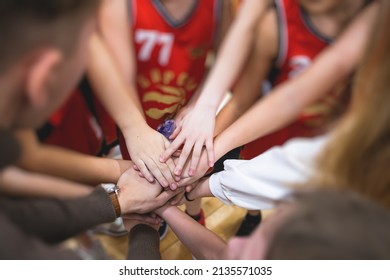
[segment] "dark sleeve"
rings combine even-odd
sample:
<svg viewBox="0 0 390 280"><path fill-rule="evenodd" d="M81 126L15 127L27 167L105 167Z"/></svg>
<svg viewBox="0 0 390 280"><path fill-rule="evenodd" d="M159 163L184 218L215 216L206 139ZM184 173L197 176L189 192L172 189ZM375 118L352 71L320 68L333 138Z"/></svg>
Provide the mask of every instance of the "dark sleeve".
<svg viewBox="0 0 390 280"><path fill-rule="evenodd" d="M14 224L8 220L9 219L0 213L0 226L1 230L0 235L0 259L5 260L24 260L41 259L39 260L54 259L59 260L80 259L80 257L75 253L69 250L63 250L58 247L48 245L36 238L27 234Z"/></svg>
<svg viewBox="0 0 390 280"><path fill-rule="evenodd" d="M160 240L159 235L157 231L151 227L143 224L139 224L132 229L129 234L128 259L131 260L161 260L161 254L160 256L159 246Z"/></svg>
<svg viewBox="0 0 390 280"><path fill-rule="evenodd" d="M19 157L20 157L21 151L20 145L18 141L10 134L6 131L0 129L0 170L16 162Z"/></svg>
<svg viewBox="0 0 390 280"><path fill-rule="evenodd" d="M0 198L0 211L4 213L8 219L27 234L35 236L47 242L53 243L62 241L96 225L112 221L116 218L114 209L110 199L105 190L98 186L93 193L87 196L75 199L62 200L58 199L20 199Z"/></svg>

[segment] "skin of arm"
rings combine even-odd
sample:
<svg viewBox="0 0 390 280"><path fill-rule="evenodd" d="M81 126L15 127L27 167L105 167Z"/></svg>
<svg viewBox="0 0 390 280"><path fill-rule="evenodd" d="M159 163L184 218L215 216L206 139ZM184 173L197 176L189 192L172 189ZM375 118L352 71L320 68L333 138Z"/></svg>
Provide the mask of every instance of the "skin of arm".
<svg viewBox="0 0 390 280"><path fill-rule="evenodd" d="M128 14L129 10L127 6L127 1L105 0L100 9L98 15L99 26L100 34L104 42L107 42L107 47L111 54L115 64L120 72L125 83L130 87L128 93L141 113L144 116L142 107L136 90L134 86L136 83L135 79L136 75L136 64L134 60L134 50L131 36L129 30L131 24L128 19Z"/></svg>
<svg viewBox="0 0 390 280"><path fill-rule="evenodd" d="M269 9L269 10L260 22L256 31L256 39L255 48L252 49L251 54L241 74L240 78L232 90L233 96L217 116L215 134L218 135L236 120L254 104L261 94L261 86L263 81L266 80L268 73L277 54L278 48L278 40L277 36L278 32L277 27L277 19L275 9ZM266 44L262 42L267 42Z"/></svg>
<svg viewBox="0 0 390 280"><path fill-rule="evenodd" d="M134 51L131 42L126 1L115 1L109 0L104 3L100 13L100 34L96 34L91 40L90 53L90 62L88 68L88 76L98 96L120 128L125 138L127 147L133 162L149 182L153 182L155 177L163 187L176 187L173 172L175 166L173 160L169 159L166 163L160 163L159 156L169 143L163 136L148 126L145 120L142 107L136 91L135 80L136 71Z"/></svg>
<svg viewBox="0 0 390 280"><path fill-rule="evenodd" d="M177 113L175 117L175 121L176 129L169 138L174 141L183 126L183 122L186 122L187 117L193 114L192 112L196 105L200 96L206 80L208 73L205 73L203 79L201 83L198 87L196 92L182 109ZM230 0L228 1L223 1L222 10L222 14L220 22L218 23L218 27L217 37L214 43L214 48L212 51L216 53L218 52L222 43L222 39L225 37L232 22L232 14L231 12L232 4ZM179 153L180 155L178 159L174 161L176 165L175 175L179 176L181 172L180 166L184 166L188 158L188 154L191 154L192 145L189 145L190 141L182 148ZM200 154L202 149L202 145L197 145L192 153L190 164L190 172L191 174L195 172L199 158L198 158ZM204 119L208 119L202 112L198 117L200 116ZM160 158L161 163L166 161L160 157ZM214 122L215 114L211 116Z"/></svg>
<svg viewBox="0 0 390 280"><path fill-rule="evenodd" d="M95 189L91 187L57 178L40 174L36 174L22 170L16 167L9 167L0 172L0 193L10 195L41 198L58 198L62 199L73 198L78 198L92 193ZM181 189L164 191L157 182L151 183L140 177L133 168L128 168L120 177L117 183L119 187L118 201L120 206L123 217L145 222L155 224L156 218L152 216L148 217L146 216L132 215L135 214L146 214L166 204L169 200L184 190Z"/></svg>
<svg viewBox="0 0 390 280"><path fill-rule="evenodd" d="M193 219L176 207L174 206L164 206L156 211L157 214L166 221L181 241L191 252L197 259L220 259L226 249L226 243L221 238L211 231L198 223Z"/></svg>
<svg viewBox="0 0 390 280"><path fill-rule="evenodd" d="M214 67L208 77L198 102L198 104L212 106L215 115L219 105L224 95L232 86L240 74L251 51L255 37L257 27L259 22L267 9L272 2L267 0L263 1L247 0L243 2L236 19L223 42Z"/></svg>
<svg viewBox="0 0 390 280"><path fill-rule="evenodd" d="M321 53L313 62L311 66L297 78L284 83L279 86L271 93L261 100L256 103L251 109L218 136L215 141L216 149L216 154L218 158L222 156L224 152L247 143L275 131L293 121L304 108L327 94L332 88L351 74L357 66L364 52L366 40L372 25L377 9L377 4L373 3L360 14L345 31L336 42ZM256 129L253 129L253 123L256 123ZM354 42L354 47L351 47L351 42Z"/></svg>
<svg viewBox="0 0 390 280"><path fill-rule="evenodd" d="M74 182L70 182L62 179L40 174L36 174L14 167L10 167L0 172L0 192L3 194L12 196L35 197L39 198L48 197L63 198L65 199L70 198L74 198L90 194L94 188Z"/></svg>
<svg viewBox="0 0 390 280"><path fill-rule="evenodd" d="M209 183L209 178L208 178L204 180L200 180L198 185L192 190L188 193L187 192L187 197L192 200L195 199L203 197L214 197L214 196L210 190Z"/></svg>
<svg viewBox="0 0 390 280"><path fill-rule="evenodd" d="M133 165L131 161L116 160L105 158L101 158L87 155L52 145L41 144L32 130L24 130L15 132L16 137L20 142L22 146L22 155L18 163L18 166L29 171L55 176L84 184L95 185L102 183L116 183L123 172Z"/></svg>
<svg viewBox="0 0 390 280"><path fill-rule="evenodd" d="M369 34L378 9L377 3L373 3L362 12L346 29L340 36L335 43L323 51L301 75L284 83L277 87L269 94L260 100L254 105L242 116L238 120L217 136L214 142L216 159L220 158L227 152L234 148L238 147L270 133L293 121L304 108L322 97L341 81L351 75L358 65L365 51L366 41ZM203 153L201 159L200 167L192 178L188 175L182 177L188 177L180 182L178 186L189 184L202 177L208 169L207 162L207 155ZM255 130L253 124L256 123ZM353 46L350 42L354 42Z"/></svg>
<svg viewBox="0 0 390 280"><path fill-rule="evenodd" d="M225 93L233 84L241 70L248 56L253 44L255 30L258 22L270 1L247 0L243 2L242 7L226 38L223 42L215 64L195 105L193 110L184 118L181 126L177 128L173 136L175 139L168 148L161 156L160 160L164 162L184 143L184 147L180 159L176 167L175 174L179 176L182 172L186 161L192 150L191 169L190 174L193 175L198 164L202 148L205 144L208 157L208 164L211 168L214 163L213 138L215 127L215 115L219 105Z"/></svg>

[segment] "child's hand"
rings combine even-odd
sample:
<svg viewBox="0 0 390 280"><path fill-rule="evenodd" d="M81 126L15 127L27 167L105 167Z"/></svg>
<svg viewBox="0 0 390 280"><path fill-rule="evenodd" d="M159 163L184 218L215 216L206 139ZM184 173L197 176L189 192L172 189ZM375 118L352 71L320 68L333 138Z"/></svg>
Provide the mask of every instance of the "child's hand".
<svg viewBox="0 0 390 280"><path fill-rule="evenodd" d="M186 187L189 191L189 186L192 186L192 184L200 179L211 169L208 164L207 159L207 154L205 150L203 150L200 159L199 165L196 171L193 175L189 176L189 164L186 165L182 174L181 179L178 183L179 188L180 187Z"/></svg>
<svg viewBox="0 0 390 280"><path fill-rule="evenodd" d="M182 119L177 121L175 130L170 138L174 140L160 157L160 162L165 162L184 144L179 159L176 163L176 167L173 173L177 176L181 175L188 158L192 152L191 160L188 169L188 176L194 176L197 170L203 146L206 146L207 154L207 163L208 167L212 167L214 163L213 137L215 125L215 115L214 110L198 106L195 106L195 108L186 112L183 118L181 114Z"/></svg>
<svg viewBox="0 0 390 280"><path fill-rule="evenodd" d="M140 178L133 168L129 168L122 174L117 183L120 188L118 199L120 206L123 215L135 213L143 214L148 213L165 204L175 196L183 191L183 189L177 189L173 191L169 189L163 190L158 182L150 183L144 179Z"/></svg>
<svg viewBox="0 0 390 280"><path fill-rule="evenodd" d="M170 187L175 190L177 188L174 173L175 166L173 160L169 158L164 164L159 161L159 156L165 149L169 145L169 141L159 133L149 127L145 127L138 131L137 135L133 134L125 135L126 143L132 160L142 174L149 182L153 182L155 178L163 188Z"/></svg>

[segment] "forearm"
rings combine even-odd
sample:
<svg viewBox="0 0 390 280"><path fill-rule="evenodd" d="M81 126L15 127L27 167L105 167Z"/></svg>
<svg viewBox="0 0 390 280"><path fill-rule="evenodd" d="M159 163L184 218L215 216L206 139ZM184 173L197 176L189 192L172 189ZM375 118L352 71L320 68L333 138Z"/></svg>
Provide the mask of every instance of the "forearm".
<svg viewBox="0 0 390 280"><path fill-rule="evenodd" d="M90 48L90 55L87 73L96 94L102 103L118 125L122 131L130 130L139 125L146 125L143 113L143 110L136 92L136 87L134 83L126 83L123 77L115 63L113 58L107 47L100 37L101 36L95 34L91 39Z"/></svg>
<svg viewBox="0 0 390 280"><path fill-rule="evenodd" d="M202 94L197 102L203 106L209 107L216 111L224 95L232 86L236 80L242 69L253 45L257 23L263 14L270 2L266 0L259 1L257 0L248 0L243 3L238 16L228 33L219 51L216 62L209 76L206 81L203 92L213 93L211 94Z"/></svg>
<svg viewBox="0 0 390 280"><path fill-rule="evenodd" d="M297 116L301 109L289 97L292 93L287 86L286 89L286 94L281 94L273 93L255 103L248 111L226 129L217 136L214 143L216 160L220 158L227 152L233 149L248 143L254 140L270 133L282 127ZM277 110L274 108L280 108Z"/></svg>
<svg viewBox="0 0 390 280"><path fill-rule="evenodd" d="M126 169L132 166L132 162L128 161L118 160L85 155L80 153L54 146L41 144L37 149L26 154L24 154L19 163L19 166L31 171L46 174L63 178L77 182L92 185L96 185L102 183L115 183Z"/></svg>
<svg viewBox="0 0 390 280"><path fill-rule="evenodd" d="M192 200L195 199L205 197L213 197L213 195L210 190L209 185L209 178L208 178L204 180L201 179L199 184L193 190L187 194L187 197Z"/></svg>
<svg viewBox="0 0 390 280"><path fill-rule="evenodd" d="M182 211L175 207L168 207L159 214L169 225L181 241L192 253L197 259L221 259L221 252L226 248L226 243L219 237L211 231L201 225Z"/></svg>
<svg viewBox="0 0 390 280"><path fill-rule="evenodd" d="M30 235L22 230L7 218L2 212L0 215L0 221L2 232L2 237L0 240L0 259L5 260L34 260L38 259L43 260L61 260L80 259L80 256L69 250L63 250L58 247L54 247L43 242L40 239Z"/></svg>
<svg viewBox="0 0 390 280"><path fill-rule="evenodd" d="M39 237L48 242L58 242L64 240L93 226L112 221L116 218L114 209L110 199L105 190L99 187L94 192L87 196L75 199L64 200L50 199L14 199L2 198L0 205L3 213L7 213L7 217L27 233Z"/></svg>
<svg viewBox="0 0 390 280"><path fill-rule="evenodd" d="M349 77L357 66L363 54L367 38L376 10L374 5L362 13L341 36L334 45L330 46L317 57L309 67L300 76L286 82L277 87L265 97L257 102L253 107L217 137L215 141L215 150L216 158L219 158L232 149L252 141L275 131L294 121L302 110L309 105L323 97L328 93L339 83ZM352 40L354 44L352 48L350 44Z"/></svg>
<svg viewBox="0 0 390 280"><path fill-rule="evenodd" d="M43 144L39 142L34 132L29 130L16 131L14 134L19 141L22 147L22 154L17 165L27 170L48 175L55 176L73 181L90 185L96 185L102 183L113 183L117 182L121 174L133 164L129 161L126 161L110 159L100 158L83 154L56 146Z"/></svg>
<svg viewBox="0 0 390 280"><path fill-rule="evenodd" d="M0 172L0 193L5 195L26 197L45 198L43 197L62 198L75 198L87 195L91 193L93 189L92 187L72 182L66 181L62 179L28 172L15 167L10 167Z"/></svg>
<svg viewBox="0 0 390 280"><path fill-rule="evenodd" d="M258 97L260 93L260 86L258 85L261 80L260 74L258 77L254 77L253 80L256 80L255 84L251 84L245 76L244 80L246 85L245 88L240 88L234 93L232 98L229 101L218 114L216 118L216 122L215 135L218 135L232 124L248 110ZM239 83L241 85L241 79Z"/></svg>
<svg viewBox="0 0 390 280"><path fill-rule="evenodd" d="M241 115L238 109L234 103L230 102L228 102L225 106L218 114L216 118L215 132L214 135L218 135L233 123Z"/></svg>

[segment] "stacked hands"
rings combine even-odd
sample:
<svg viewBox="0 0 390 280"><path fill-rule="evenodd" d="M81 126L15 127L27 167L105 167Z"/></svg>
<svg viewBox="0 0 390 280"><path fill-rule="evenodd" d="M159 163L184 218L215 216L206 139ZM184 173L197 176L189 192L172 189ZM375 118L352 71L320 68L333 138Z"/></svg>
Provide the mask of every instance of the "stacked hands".
<svg viewBox="0 0 390 280"><path fill-rule="evenodd" d="M186 108L185 110L181 110L174 120L166 120L157 130L149 129L145 131L149 134L137 138L140 145L134 148L134 142L128 145L130 155L133 161L134 165L123 173L117 184L120 188L119 198L125 227L129 230L138 223L144 223L158 227L162 219L155 213L160 213L169 206L180 205L188 201L183 194L190 192L199 184L200 180L214 164L213 138L215 117L210 118L205 114L196 114L197 117L193 119L192 109ZM206 126L209 133L204 132Z"/></svg>

